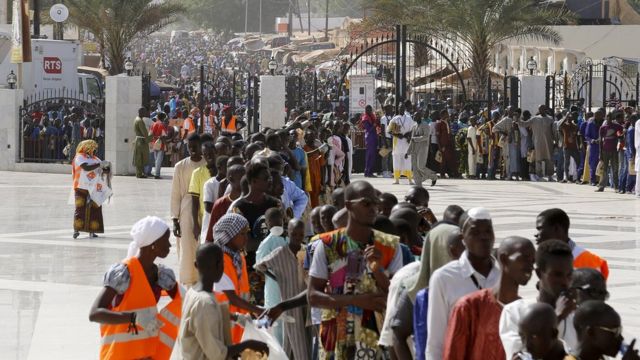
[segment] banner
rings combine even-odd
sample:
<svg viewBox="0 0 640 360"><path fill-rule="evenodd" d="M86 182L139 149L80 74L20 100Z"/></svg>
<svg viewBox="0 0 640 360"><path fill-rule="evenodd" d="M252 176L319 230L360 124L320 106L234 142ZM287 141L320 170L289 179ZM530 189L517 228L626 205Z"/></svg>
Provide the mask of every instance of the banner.
<svg viewBox="0 0 640 360"><path fill-rule="evenodd" d="M20 4L17 0L13 2L12 27L12 42L11 59L11 63L23 63L22 44L22 30L21 23Z"/></svg>
<svg viewBox="0 0 640 360"><path fill-rule="evenodd" d="M12 42L11 63L32 62L31 46L30 25L28 4L28 0L19 0L13 2L12 27Z"/></svg>

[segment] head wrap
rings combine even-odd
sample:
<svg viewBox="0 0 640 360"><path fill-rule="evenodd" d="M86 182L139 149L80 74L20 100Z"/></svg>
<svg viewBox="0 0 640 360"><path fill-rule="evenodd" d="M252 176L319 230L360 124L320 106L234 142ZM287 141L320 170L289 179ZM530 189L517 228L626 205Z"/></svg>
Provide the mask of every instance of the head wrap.
<svg viewBox="0 0 640 360"><path fill-rule="evenodd" d="M231 257L239 280L242 273L242 256L240 252L227 246L227 244L241 232L245 228L249 227L249 223L244 216L234 213L230 213L221 217L215 225L213 229L213 239L221 247L223 251Z"/></svg>
<svg viewBox="0 0 640 360"><path fill-rule="evenodd" d="M471 209L467 211L467 215L468 217L464 222L463 226L470 220L492 220L489 212L486 208L482 207L477 207Z"/></svg>
<svg viewBox="0 0 640 360"><path fill-rule="evenodd" d="M133 240L129 245L127 257L137 256L141 247L142 248L151 245L164 235L169 229L169 227L164 220L155 216L148 216L134 223L130 233Z"/></svg>
<svg viewBox="0 0 640 360"><path fill-rule="evenodd" d="M98 148L98 143L93 140L85 140L81 142L80 142L77 147L76 149L76 153L81 153L86 155L90 154L94 154L95 152Z"/></svg>
<svg viewBox="0 0 640 360"><path fill-rule="evenodd" d="M239 214L231 213L223 216L218 220L213 229L213 238L215 242L222 246L226 245L244 229L248 227L249 224L245 217Z"/></svg>

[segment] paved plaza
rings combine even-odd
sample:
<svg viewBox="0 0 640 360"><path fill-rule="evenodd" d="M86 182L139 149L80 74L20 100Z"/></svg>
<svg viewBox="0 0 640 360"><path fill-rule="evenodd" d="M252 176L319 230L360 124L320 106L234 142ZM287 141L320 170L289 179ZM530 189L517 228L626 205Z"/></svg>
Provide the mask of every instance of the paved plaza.
<svg viewBox="0 0 640 360"><path fill-rule="evenodd" d="M93 359L98 358L99 326L88 321L89 309L100 288L103 274L110 264L117 262L125 256L129 239L128 230L136 220L147 215L157 215L168 220L171 179L143 180L130 177L114 177L115 198L104 209L106 235L98 239L89 239L84 235L76 240L71 239L73 206L69 203L71 175L0 172L0 214L3 220L0 225L0 317L3 321L0 330L0 353L3 359ZM535 218L540 211L552 207L560 207L569 213L572 222L571 235L574 240L608 260L611 270L608 286L611 293L610 302L621 315L627 336L640 335L640 237L640 200L633 196L615 194L611 191L596 194L593 187L564 184L496 181L442 180L431 189L431 207L439 218L447 204L459 204L466 209L475 206L486 206L493 214L497 241L509 235L520 235L533 239ZM372 183L381 190L391 192L402 198L408 185L391 185L391 179L372 179ZM177 262L175 246L169 257L161 261L174 268ZM533 278L523 295L530 295L535 291Z"/></svg>

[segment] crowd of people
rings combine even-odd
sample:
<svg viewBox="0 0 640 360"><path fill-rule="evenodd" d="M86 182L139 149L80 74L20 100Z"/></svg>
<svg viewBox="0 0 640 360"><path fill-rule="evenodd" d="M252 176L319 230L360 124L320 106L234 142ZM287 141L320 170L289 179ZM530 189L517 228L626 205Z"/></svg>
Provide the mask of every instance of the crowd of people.
<svg viewBox="0 0 640 360"><path fill-rule="evenodd" d="M594 359L621 354L625 360L640 358L633 342L624 341L620 315L607 304L609 268L605 260L574 242L570 236L570 216L561 209L547 209L531 220L537 246L530 239L514 236L504 238L496 249L491 211L484 208L463 209L463 204L451 204L440 217L429 209L430 194L421 181L461 175L459 169L446 161L459 161L454 135L444 136L454 127L446 110L430 114L439 142L432 144L431 124L407 102L396 117L390 108L380 121L370 108L359 121L344 121L333 115L294 111L283 129L265 129L242 139L231 126L233 111L215 123L210 133L184 132L187 157L175 163L170 204L172 229L160 218L148 217L134 224L128 257L106 271L103 288L91 310L90 320L101 323L101 357L105 359L128 358L169 358L174 344L179 342L182 359L221 359L264 355L275 349L245 334L246 327L266 326L288 358L294 359ZM350 179L354 145L347 133L356 129L364 130L365 142L379 157L387 134L390 138L393 177L414 182L403 198L379 191L367 181ZM497 136L504 130L508 149L510 133L530 128L534 145L542 141L538 132L548 121L543 107L540 116L522 119L517 109L505 109L506 120L483 123ZM485 164L490 175L510 174L510 155L496 151ZM142 108L134 125L141 133L135 147L146 153L156 133L145 134L148 111ZM610 142L620 138L611 120L606 120L600 138L604 162L611 162ZM169 254L173 232L180 265L176 272L154 261ZM538 280L536 297L521 298L518 290L532 279L534 271ZM468 120L467 135L483 120L471 114L461 114L456 127ZM91 171L103 164L94 158L93 163L78 161L79 172ZM544 158L533 157L541 176L551 176ZM565 131L573 122L573 111L557 127ZM159 312L156 306L162 296L171 298ZM144 177L144 154L135 155ZM163 111L154 117L163 124L167 116ZM599 113L586 124L597 124L603 114ZM479 153L472 138L467 138L469 147ZM435 170L429 166L431 160L442 165ZM601 176L600 185L608 186L606 176ZM194 112L192 125L197 126L199 118ZM374 176L371 166L366 176ZM573 143L565 136L563 144Z"/></svg>
<svg viewBox="0 0 640 360"><path fill-rule="evenodd" d="M433 186L439 177L498 180L550 181L593 185L599 193L608 187L619 193L640 194L636 174L640 169L640 163L637 158L640 147L638 113L634 107L619 107L608 112L603 107L592 113L576 106L556 113L542 105L534 115L529 111L510 107L502 109L498 106L475 113L471 107L456 109L450 106L441 110L433 110L423 104L414 106L407 100L395 114L392 105L385 105L383 114L375 114L369 106L358 123L365 132L367 150L365 176L374 177L373 170L381 161L380 176L393 177L396 184L402 175L417 185L430 178Z"/></svg>

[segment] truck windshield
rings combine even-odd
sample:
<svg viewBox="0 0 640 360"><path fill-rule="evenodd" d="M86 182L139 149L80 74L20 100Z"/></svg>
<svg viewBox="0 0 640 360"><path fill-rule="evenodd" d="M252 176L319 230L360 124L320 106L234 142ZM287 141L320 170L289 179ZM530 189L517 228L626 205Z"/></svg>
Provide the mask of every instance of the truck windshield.
<svg viewBox="0 0 640 360"><path fill-rule="evenodd" d="M97 79L93 78L87 78L87 93L91 99L98 99L102 98L101 93L101 89Z"/></svg>

